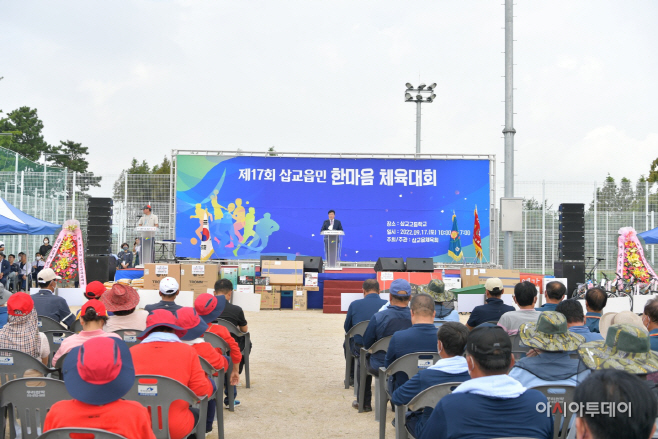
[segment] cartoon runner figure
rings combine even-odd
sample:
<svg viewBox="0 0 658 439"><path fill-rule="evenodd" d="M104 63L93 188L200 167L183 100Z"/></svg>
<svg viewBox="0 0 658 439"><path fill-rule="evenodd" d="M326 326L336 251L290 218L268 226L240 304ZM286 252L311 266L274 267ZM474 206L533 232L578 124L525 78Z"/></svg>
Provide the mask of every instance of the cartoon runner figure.
<svg viewBox="0 0 658 439"><path fill-rule="evenodd" d="M200 226L195 232L199 238L199 240L203 240L202 233L204 226L204 220L205 220L207 228L207 224L208 218L211 222L213 219L212 214L208 213L207 209L202 208L201 204L196 204L195 209L195 215L190 216L190 218L195 218L199 219Z"/></svg>
<svg viewBox="0 0 658 439"><path fill-rule="evenodd" d="M265 213L263 217L257 222L255 227L256 235L252 241L250 245L254 250L259 251L263 250L267 246L270 235L274 232L279 230L279 225L275 221L271 219L270 213ZM259 247L255 246L260 243Z"/></svg>
<svg viewBox="0 0 658 439"><path fill-rule="evenodd" d="M232 213L232 216L235 221L234 226L234 230L235 234L238 238L238 241L243 242L243 238L240 232L245 226L245 209L242 205L242 198L236 198L235 203L236 207Z"/></svg>

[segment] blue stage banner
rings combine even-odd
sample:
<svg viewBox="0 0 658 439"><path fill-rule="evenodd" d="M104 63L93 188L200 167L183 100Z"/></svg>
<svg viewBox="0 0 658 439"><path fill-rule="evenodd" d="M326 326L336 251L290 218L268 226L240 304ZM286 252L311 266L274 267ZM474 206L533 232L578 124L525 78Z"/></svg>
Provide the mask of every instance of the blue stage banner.
<svg viewBox="0 0 658 439"><path fill-rule="evenodd" d="M282 254L292 258L296 255L322 255L324 250L321 228L329 210L333 209L345 232L341 256L342 261L374 261L381 257L433 257L435 262L448 262L453 260L448 256L453 214L456 215L464 258L468 263L476 258L473 243L474 211L478 209L482 247L485 260L489 260L490 210L490 162L486 160L440 160L303 158L281 157L177 155L176 160L176 239L183 244L176 247L176 256L205 259L258 259L260 255Z"/></svg>

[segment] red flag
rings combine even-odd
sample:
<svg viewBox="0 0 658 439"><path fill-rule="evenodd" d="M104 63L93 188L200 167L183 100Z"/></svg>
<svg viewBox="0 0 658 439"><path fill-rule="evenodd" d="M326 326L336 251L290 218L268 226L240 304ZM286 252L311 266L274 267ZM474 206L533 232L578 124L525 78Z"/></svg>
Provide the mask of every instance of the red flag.
<svg viewBox="0 0 658 439"><path fill-rule="evenodd" d="M475 218L474 223L473 242L476 254L476 259L481 262L483 255L481 244L480 229L480 225L477 211L477 207L475 207L474 216Z"/></svg>

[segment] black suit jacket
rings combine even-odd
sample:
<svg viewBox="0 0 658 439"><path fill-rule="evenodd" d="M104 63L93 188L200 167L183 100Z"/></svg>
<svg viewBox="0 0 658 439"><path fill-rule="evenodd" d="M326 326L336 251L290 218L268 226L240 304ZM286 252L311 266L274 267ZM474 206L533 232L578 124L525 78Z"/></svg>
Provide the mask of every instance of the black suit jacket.
<svg viewBox="0 0 658 439"><path fill-rule="evenodd" d="M334 223L333 230L343 230L342 225L340 221L336 219L334 219ZM330 220L326 219L323 224L321 231L324 231L329 229L330 224Z"/></svg>
<svg viewBox="0 0 658 439"><path fill-rule="evenodd" d="M3 274L3 279L7 278L7 277L11 272L11 266L7 260L5 259L3 259L1 264L0 266L0 270Z"/></svg>

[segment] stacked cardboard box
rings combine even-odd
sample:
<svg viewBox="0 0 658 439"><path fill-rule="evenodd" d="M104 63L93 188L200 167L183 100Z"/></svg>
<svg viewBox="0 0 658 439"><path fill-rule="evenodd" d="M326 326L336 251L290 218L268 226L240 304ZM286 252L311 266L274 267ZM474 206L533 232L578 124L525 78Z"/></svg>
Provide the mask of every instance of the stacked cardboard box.
<svg viewBox="0 0 658 439"><path fill-rule="evenodd" d="M279 286L271 285L256 285L256 293L261 294L261 309L281 309L281 290Z"/></svg>
<svg viewBox="0 0 658 439"><path fill-rule="evenodd" d="M238 268L234 267L221 267L220 270L220 278L230 280L232 284L234 289L236 289L238 277Z"/></svg>
<svg viewBox="0 0 658 439"><path fill-rule="evenodd" d="M162 279L166 277L173 277L180 285L181 281L181 276L180 265L176 264L144 264L144 289L149 290L159 290L159 284Z"/></svg>
<svg viewBox="0 0 658 439"><path fill-rule="evenodd" d="M293 300L292 307L293 311L303 311L307 310L308 303L307 298L307 290L300 289L293 291Z"/></svg>
<svg viewBox="0 0 658 439"><path fill-rule="evenodd" d="M283 261L263 260L261 268L261 276L269 277L269 281L271 285L282 284L303 285L304 280L303 261Z"/></svg>
<svg viewBox="0 0 658 439"><path fill-rule="evenodd" d="M502 281L504 288L504 294L513 294L515 285L520 281L520 270L494 269L480 269L478 273L479 279L479 284L485 284L487 279L492 278L498 278Z"/></svg>
<svg viewBox="0 0 658 439"><path fill-rule="evenodd" d="M218 266L215 264L201 264L197 265L187 264L182 264L180 267L181 282L180 283L182 291L193 291L195 300L200 294L206 293L209 288L213 289L214 285L218 278Z"/></svg>

